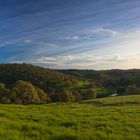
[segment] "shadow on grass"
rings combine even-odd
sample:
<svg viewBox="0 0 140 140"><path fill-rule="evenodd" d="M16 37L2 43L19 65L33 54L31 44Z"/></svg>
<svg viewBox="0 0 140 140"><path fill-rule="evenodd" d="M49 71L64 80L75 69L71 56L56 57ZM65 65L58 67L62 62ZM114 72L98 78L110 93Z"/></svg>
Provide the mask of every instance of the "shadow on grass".
<svg viewBox="0 0 140 140"><path fill-rule="evenodd" d="M93 101L88 100L90 101L85 101L87 102L83 101L85 102L80 102L80 104L92 104L96 106L97 107L111 106L120 106L133 105L140 105L140 102L134 101L128 101L122 102L124 101L120 102L122 101L118 102L111 102L111 103L99 101L91 100Z"/></svg>
<svg viewBox="0 0 140 140"><path fill-rule="evenodd" d="M104 102L96 101L91 100L93 101L88 100L90 101L83 101L79 103L82 104L92 104L98 106L104 106Z"/></svg>

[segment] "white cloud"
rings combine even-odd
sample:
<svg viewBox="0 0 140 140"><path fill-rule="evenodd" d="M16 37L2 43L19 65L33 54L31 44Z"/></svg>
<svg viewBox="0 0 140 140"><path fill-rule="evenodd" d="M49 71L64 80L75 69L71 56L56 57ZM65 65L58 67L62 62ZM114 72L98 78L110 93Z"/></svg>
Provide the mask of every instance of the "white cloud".
<svg viewBox="0 0 140 140"><path fill-rule="evenodd" d="M60 35L62 36L58 36L58 39L71 40L75 40L75 41L80 39L80 36L76 35L72 36L65 35L65 36Z"/></svg>
<svg viewBox="0 0 140 140"><path fill-rule="evenodd" d="M37 47L35 47L33 52L30 53L28 57L26 62L37 64L41 64L45 66L50 66L53 68L64 68L68 69L72 68L87 69L114 69L118 68L122 69L135 68L140 68L140 54L138 54L140 51L140 45L139 38L140 32L137 30L133 31L129 31L126 33L119 34L119 32L110 30L108 29L99 28L89 33L92 34L101 33L105 32L105 35L111 35L109 36L119 35L119 40L118 38L113 39L116 41L108 42L107 45L106 43L107 47L104 42L101 42L102 47L99 47L94 41L88 46L86 41L85 44L81 41L80 44L76 45L68 46L63 49L63 47L52 43L42 42L36 42ZM90 47L90 49L86 51L86 47L87 48ZM52 55L58 55L56 56L50 56L52 52ZM79 51L83 49L86 52L82 51ZM48 53L50 57L47 56ZM79 38L82 39L82 36ZM29 41L27 40L27 42L31 42ZM95 48L93 47L96 46ZM79 54L74 54L77 53Z"/></svg>
<svg viewBox="0 0 140 140"><path fill-rule="evenodd" d="M33 41L29 39L26 39L25 42L25 43L29 44L27 43L33 43Z"/></svg>
<svg viewBox="0 0 140 140"><path fill-rule="evenodd" d="M75 40L79 40L81 38L78 36L73 36L72 39Z"/></svg>
<svg viewBox="0 0 140 140"><path fill-rule="evenodd" d="M58 60L54 57L42 57L38 59L37 62L41 63L54 62Z"/></svg>
<svg viewBox="0 0 140 140"><path fill-rule="evenodd" d="M99 34L104 36L108 36L115 37L121 34L121 33L115 30L108 29L102 28L98 28L90 31L92 32L90 33L94 33Z"/></svg>
<svg viewBox="0 0 140 140"><path fill-rule="evenodd" d="M103 69L114 68L118 68L122 65L129 62L131 57L130 56L112 55L100 56L88 54L79 54L75 55L67 55L63 56L49 57L42 56L42 57L38 59L33 63L44 64L53 64L53 67L51 68L64 68L69 69L73 68L86 69Z"/></svg>

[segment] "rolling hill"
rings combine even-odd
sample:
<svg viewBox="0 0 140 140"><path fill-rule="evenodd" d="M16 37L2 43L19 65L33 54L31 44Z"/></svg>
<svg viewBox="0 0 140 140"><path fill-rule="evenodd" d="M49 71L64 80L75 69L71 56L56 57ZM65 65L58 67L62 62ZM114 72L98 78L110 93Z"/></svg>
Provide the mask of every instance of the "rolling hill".
<svg viewBox="0 0 140 140"><path fill-rule="evenodd" d="M69 76L55 70L40 67L27 64L0 64L0 82L1 82L5 84L9 86L7 87L10 87L14 85L16 81L21 80L30 82L36 86L41 88L42 89L46 91L55 91L65 87L67 87L69 88L79 82L77 79L71 76Z"/></svg>
<svg viewBox="0 0 140 140"><path fill-rule="evenodd" d="M115 86L133 84L137 84L135 85L140 86L140 69L121 70L117 69L111 70L98 70L100 71L94 70L79 70L72 69L68 70L59 70L59 71L64 73L65 74L73 76L82 80L86 80L85 79L95 83L97 85L102 85L108 87Z"/></svg>
<svg viewBox="0 0 140 140"><path fill-rule="evenodd" d="M126 95L130 94L131 95L140 94L140 70L104 70L100 71L90 70L55 70L27 64L0 64L0 91L1 95L0 100L1 103L14 103L25 102L25 97L20 97L24 94L29 100L34 100L34 104L39 98L34 96L37 94L39 96L41 93L41 96L46 93L49 98L54 102L63 101L63 102L76 101L91 99L101 97L106 97L112 95L116 91L118 95ZM29 99L27 93L32 97ZM28 93L26 90L24 89L28 89ZM43 97L40 97L42 101ZM29 101L30 104L33 101ZM13 99L16 98L16 101ZM5 87L6 84L6 89Z"/></svg>

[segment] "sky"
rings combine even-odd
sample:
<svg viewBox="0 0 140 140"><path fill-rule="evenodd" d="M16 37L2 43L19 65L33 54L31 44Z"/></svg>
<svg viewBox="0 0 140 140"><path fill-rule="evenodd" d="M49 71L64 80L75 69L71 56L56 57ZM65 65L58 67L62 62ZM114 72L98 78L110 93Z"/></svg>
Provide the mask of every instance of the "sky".
<svg viewBox="0 0 140 140"><path fill-rule="evenodd" d="M57 69L94 69L98 70L105 69L127 69L140 68L140 0L0 0L0 63L27 63Z"/></svg>

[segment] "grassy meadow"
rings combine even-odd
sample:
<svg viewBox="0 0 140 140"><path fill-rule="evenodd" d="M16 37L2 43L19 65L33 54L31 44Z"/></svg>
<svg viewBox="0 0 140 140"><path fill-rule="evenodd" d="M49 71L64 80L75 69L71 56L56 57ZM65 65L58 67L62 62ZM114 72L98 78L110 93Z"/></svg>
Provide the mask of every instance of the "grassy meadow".
<svg viewBox="0 0 140 140"><path fill-rule="evenodd" d="M58 103L42 105L10 105L0 104L0 140L139 140L140 138L140 95L135 96L131 96L113 97L97 99L82 102L78 103Z"/></svg>

